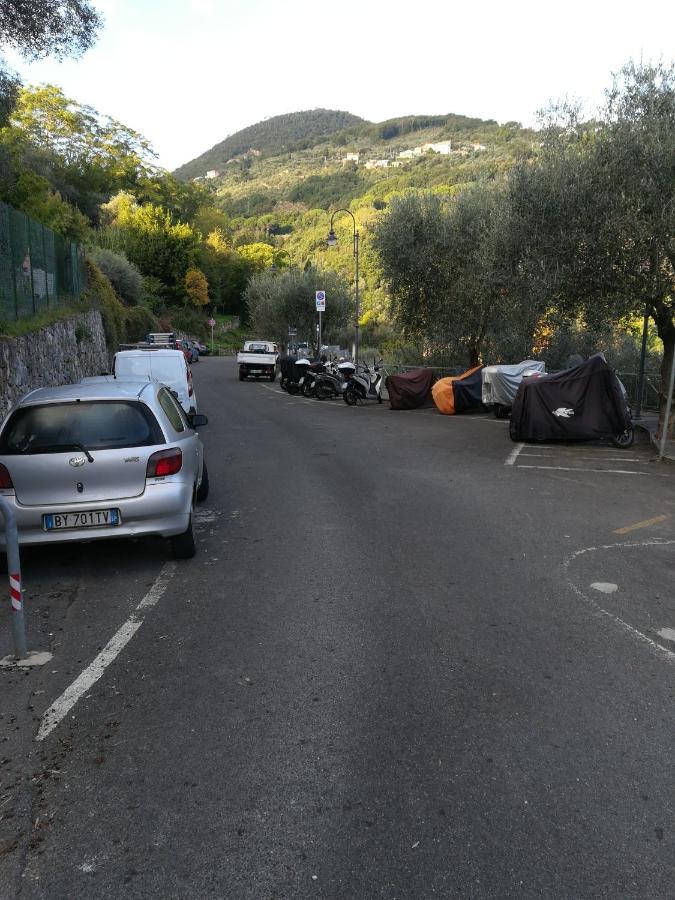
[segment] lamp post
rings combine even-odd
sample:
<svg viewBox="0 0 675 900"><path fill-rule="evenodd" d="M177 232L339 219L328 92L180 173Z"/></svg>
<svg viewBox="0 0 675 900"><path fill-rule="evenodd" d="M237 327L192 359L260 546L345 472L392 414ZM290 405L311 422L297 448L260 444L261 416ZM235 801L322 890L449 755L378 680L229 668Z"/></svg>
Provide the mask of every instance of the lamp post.
<svg viewBox="0 0 675 900"><path fill-rule="evenodd" d="M329 247L337 246L337 239L333 227L333 220L338 213L344 212L351 216L353 223L353 253L355 260L355 310L356 314L355 329L355 343L354 362L358 365L360 328L359 285L359 233L356 226L356 221L352 211L342 208L337 210L332 214L330 222L330 228L327 242Z"/></svg>

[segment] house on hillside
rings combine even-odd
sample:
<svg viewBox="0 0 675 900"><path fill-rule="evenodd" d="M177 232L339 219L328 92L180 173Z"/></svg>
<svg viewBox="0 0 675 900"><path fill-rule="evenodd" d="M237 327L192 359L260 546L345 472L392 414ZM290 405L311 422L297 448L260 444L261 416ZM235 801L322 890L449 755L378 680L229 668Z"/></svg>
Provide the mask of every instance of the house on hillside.
<svg viewBox="0 0 675 900"><path fill-rule="evenodd" d="M210 170L206 172L205 178L208 179L212 179L216 178L220 176L220 171L218 170Z"/></svg>
<svg viewBox="0 0 675 900"><path fill-rule="evenodd" d="M343 164L349 162L353 162L358 165L359 163L360 156L359 152L348 152L342 160Z"/></svg>
<svg viewBox="0 0 675 900"><path fill-rule="evenodd" d="M431 152L437 153L441 155L448 155L452 153L452 146L451 141L444 141L446 142L426 143L422 145L422 153Z"/></svg>
<svg viewBox="0 0 675 900"><path fill-rule="evenodd" d="M380 159L376 160L370 160L366 161L365 166L366 169L387 168L390 164L389 159Z"/></svg>
<svg viewBox="0 0 675 900"><path fill-rule="evenodd" d="M428 142L418 147L403 151L399 153L399 158L406 159L418 157L430 152L436 153L442 155L448 155L452 153L452 145L450 140L443 142Z"/></svg>

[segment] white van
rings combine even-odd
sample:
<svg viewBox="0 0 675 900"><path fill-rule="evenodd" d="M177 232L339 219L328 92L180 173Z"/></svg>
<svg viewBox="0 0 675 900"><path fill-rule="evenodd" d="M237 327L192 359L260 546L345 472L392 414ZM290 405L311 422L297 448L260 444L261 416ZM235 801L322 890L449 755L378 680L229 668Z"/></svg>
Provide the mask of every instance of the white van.
<svg viewBox="0 0 675 900"><path fill-rule="evenodd" d="M131 378L150 379L162 382L171 390L175 392L180 403L186 413L197 412L197 403L192 380L192 374L182 350L157 348L159 349L146 349L126 350L115 353L113 363L113 374L116 378L125 379Z"/></svg>

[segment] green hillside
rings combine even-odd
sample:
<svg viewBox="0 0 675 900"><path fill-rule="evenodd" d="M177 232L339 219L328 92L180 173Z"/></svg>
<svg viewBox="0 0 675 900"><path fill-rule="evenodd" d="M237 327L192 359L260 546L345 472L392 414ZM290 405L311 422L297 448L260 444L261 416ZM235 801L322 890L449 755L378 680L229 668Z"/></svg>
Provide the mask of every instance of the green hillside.
<svg viewBox="0 0 675 900"><path fill-rule="evenodd" d="M272 259L305 268L308 264L332 268L353 280L352 244L349 235L353 224L345 213L336 218L339 246L329 251L326 240L332 210L347 207L355 214L361 234L361 288L366 318L383 319L386 295L370 245L373 224L395 194L414 188L451 194L482 178L501 178L518 159L530 157L538 148L538 135L514 122L504 124L455 114L406 116L380 123L365 122L347 114L316 110L267 120L228 138L228 152L243 150L218 168L212 156L208 164L221 172L217 178L202 180L205 165L194 159L176 172L184 178L188 172L200 172L199 182L209 191L228 245L269 265ZM260 154L250 154L252 133L266 138ZM344 117L349 124L330 134L322 133L328 122L337 123L337 117ZM436 145L435 149L420 150L427 144Z"/></svg>
<svg viewBox="0 0 675 900"><path fill-rule="evenodd" d="M334 133L363 122L360 118L347 112L322 109L316 109L272 117L235 133L196 158L177 169L174 174L182 181L205 175L208 170L221 170L230 160L253 151L262 155L276 155L280 153L305 149Z"/></svg>

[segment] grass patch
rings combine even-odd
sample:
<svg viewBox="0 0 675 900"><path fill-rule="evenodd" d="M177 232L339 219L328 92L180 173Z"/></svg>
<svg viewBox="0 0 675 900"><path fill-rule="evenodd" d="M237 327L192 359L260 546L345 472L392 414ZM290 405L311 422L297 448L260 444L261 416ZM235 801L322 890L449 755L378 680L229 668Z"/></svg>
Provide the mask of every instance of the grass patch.
<svg viewBox="0 0 675 900"><path fill-rule="evenodd" d="M56 309L41 312L31 317L13 321L0 320L0 338L11 338L22 337L60 321L88 311L89 307L81 305L74 305L70 306L63 306Z"/></svg>

